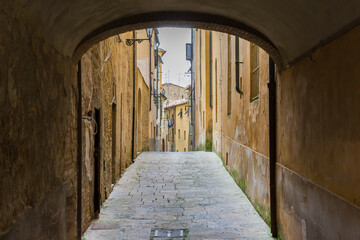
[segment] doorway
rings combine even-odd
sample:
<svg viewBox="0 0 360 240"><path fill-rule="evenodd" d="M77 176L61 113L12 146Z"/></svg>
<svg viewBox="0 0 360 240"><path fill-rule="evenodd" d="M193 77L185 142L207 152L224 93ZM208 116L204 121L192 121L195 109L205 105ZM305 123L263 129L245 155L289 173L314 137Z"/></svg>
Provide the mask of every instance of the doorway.
<svg viewBox="0 0 360 240"><path fill-rule="evenodd" d="M112 166L111 167L112 171L112 184L115 184L116 178L116 139L117 141L116 137L117 133L116 135L116 105L114 102L112 105Z"/></svg>
<svg viewBox="0 0 360 240"><path fill-rule="evenodd" d="M101 196L100 187L100 169L101 149L101 144L100 117L100 109L95 108L95 120L97 125L96 129L94 145L94 196L93 200L94 208L94 212L95 218L98 218L100 210L100 200Z"/></svg>

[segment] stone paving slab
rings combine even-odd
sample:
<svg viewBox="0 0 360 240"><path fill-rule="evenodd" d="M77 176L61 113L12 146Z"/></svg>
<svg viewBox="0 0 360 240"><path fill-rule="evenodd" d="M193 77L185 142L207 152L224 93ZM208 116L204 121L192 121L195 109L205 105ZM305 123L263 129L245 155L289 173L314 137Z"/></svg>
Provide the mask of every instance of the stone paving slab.
<svg viewBox="0 0 360 240"><path fill-rule="evenodd" d="M164 153L154 152L143 152L127 170L123 176L114 187L112 192L101 208L99 219L93 222L85 233L82 239L87 240L134 239L138 240L147 239L172 239L155 237L150 234L156 230L186 230L186 238L172 238L175 239L250 239L259 240L272 239L269 228L257 213L245 195L236 184L223 166L222 162L216 154L208 152ZM106 225L108 229L101 228Z"/></svg>

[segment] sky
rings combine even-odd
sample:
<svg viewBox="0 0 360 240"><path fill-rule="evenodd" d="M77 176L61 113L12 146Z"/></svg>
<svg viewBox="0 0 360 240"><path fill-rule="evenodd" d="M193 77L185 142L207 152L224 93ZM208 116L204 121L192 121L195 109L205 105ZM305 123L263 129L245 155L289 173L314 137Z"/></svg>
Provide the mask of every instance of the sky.
<svg viewBox="0 0 360 240"><path fill-rule="evenodd" d="M191 28L159 28L160 49L161 48L167 51L163 57L162 82L165 83L173 83L185 87L190 84L191 81L190 74L185 74L190 67L190 62L186 60L186 51L185 49L186 43L191 43Z"/></svg>

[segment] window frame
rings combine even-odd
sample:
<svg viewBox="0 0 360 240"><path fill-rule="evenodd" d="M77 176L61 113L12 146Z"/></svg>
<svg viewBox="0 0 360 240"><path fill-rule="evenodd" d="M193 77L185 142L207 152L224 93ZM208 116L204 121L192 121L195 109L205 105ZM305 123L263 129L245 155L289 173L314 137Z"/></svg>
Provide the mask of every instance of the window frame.
<svg viewBox="0 0 360 240"><path fill-rule="evenodd" d="M252 43L250 43L250 102L254 102L255 100L259 99L260 91L260 65L259 52L259 48L256 44ZM256 83L256 87L255 89L255 85ZM256 93L253 92L256 91Z"/></svg>

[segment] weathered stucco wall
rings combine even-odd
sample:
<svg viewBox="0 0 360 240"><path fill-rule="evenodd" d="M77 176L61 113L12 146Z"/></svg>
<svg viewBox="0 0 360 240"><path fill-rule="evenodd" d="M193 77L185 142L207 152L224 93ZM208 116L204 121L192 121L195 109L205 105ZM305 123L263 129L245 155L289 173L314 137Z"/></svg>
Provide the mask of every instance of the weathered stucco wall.
<svg viewBox="0 0 360 240"><path fill-rule="evenodd" d="M156 126L160 124L159 117L159 108L156 107L153 94L154 92L154 88L160 88L156 83L157 75L158 72L155 67L155 55L154 46L156 46L156 39L155 37L156 29L153 29L151 40L151 44L149 47L149 41L145 40L140 43L136 43L136 53L138 66L141 76L137 78L136 84L140 87L142 96L143 113L141 114L144 118L143 119L144 121L148 117L148 126L143 129L149 133L142 132L143 137L147 136L146 143L144 138L140 141L142 141L141 149L145 150L156 151L156 146L159 142L156 138L160 135L158 130L158 136L156 136ZM135 37L141 39L149 38L148 37L145 29L135 31ZM145 90L146 89L144 85L141 81L143 81L148 89L149 90ZM144 114L147 107L146 116ZM137 89L136 96L139 94ZM144 80L140 80L141 77Z"/></svg>
<svg viewBox="0 0 360 240"><path fill-rule="evenodd" d="M353 66L360 66L360 58L358 54L358 43L360 39L360 28L318 50L314 54L283 73L277 78L278 90L278 139L277 174L278 216L281 236L286 239L353 239L360 237L358 228L360 217L358 182L360 182L358 156L359 134L358 129L353 127L360 119L357 104L360 99L359 68ZM231 117L226 114L227 90L227 72L224 68L227 58L226 39L214 37L214 61L218 63L218 83L214 95L218 95L213 111L214 115L214 149L219 152L233 177L243 189L266 221L270 220L269 210L268 121L268 98L267 93L268 55L264 52L260 51L260 99L250 103L249 43L245 41L241 44L243 52L239 59L243 62L241 70L243 95L232 95L232 106ZM217 44L223 48L217 53L215 49ZM217 110L216 103L220 106Z"/></svg>
<svg viewBox="0 0 360 240"><path fill-rule="evenodd" d="M32 19L19 9L10 8L10 2L2 2L0 9L0 99L0 124L1 128L0 143L0 239L52 239L55 235L57 239L74 239L76 234L76 157L77 153L76 110L77 97L76 66L60 54L39 35Z"/></svg>
<svg viewBox="0 0 360 240"><path fill-rule="evenodd" d="M137 138L136 142L137 148L137 152L149 151L149 97L150 91L149 93L149 88L144 79L139 69L137 69L136 90L137 88L136 95L136 123L137 121L136 130L136 134Z"/></svg>
<svg viewBox="0 0 360 240"><path fill-rule="evenodd" d="M281 74L278 83L278 157L278 201L281 230L286 239L297 239L299 235L304 239L358 239L360 235L360 192L359 188L360 178L360 147L360 129L358 125L360 118L360 27L327 45Z"/></svg>
<svg viewBox="0 0 360 240"><path fill-rule="evenodd" d="M112 190L112 184L121 177L120 176L131 163L132 127L132 102L133 98L132 51L132 47L126 46L124 41L128 38L132 38L132 32L110 38L95 45L82 57L83 105L83 116L89 116L94 118L94 108L100 109L100 123L95 125L94 119L83 118L83 182L83 225L82 229L86 230L91 220L95 217L93 200L94 194L94 132L100 130L100 140L101 144L100 159L100 171L101 203L107 198ZM148 104L149 90L138 68L136 70L135 99L135 114L136 129L135 151L148 148Z"/></svg>
<svg viewBox="0 0 360 240"><path fill-rule="evenodd" d="M12 20L2 27L2 33L0 53L9 60L0 64L2 81L0 91L2 111L0 118L2 128L0 157L1 161L1 202L0 239L6 239L76 239L77 177L77 114L76 110L77 100L76 66L68 59L64 58L43 41L35 35L31 38L28 28ZM100 202L104 201L112 190L112 185L131 163L132 123L132 48L127 46L116 37L112 37L92 47L82 58L82 83L83 87L82 98L83 133L82 218L82 230L85 231L94 216L94 131L100 131L101 150L100 155ZM140 105L142 115L141 122L144 126L142 141L142 148L148 148L148 100ZM149 90L138 69L139 75L136 80L142 91L142 97L149 99ZM88 117L94 118L94 108L100 109L100 123L96 126ZM124 39L132 37L132 33L121 34ZM114 120L115 118L116 141L113 141ZM31 48L23 43L28 42ZM113 112L113 102L116 108Z"/></svg>
<svg viewBox="0 0 360 240"><path fill-rule="evenodd" d="M209 62L209 31L202 30L200 29L196 29L195 34L196 41L195 50L196 54L195 59L195 81L196 83L195 92L195 143L196 149L201 150L211 150L212 146L212 108L210 104Z"/></svg>
<svg viewBox="0 0 360 240"><path fill-rule="evenodd" d="M212 75L213 79L212 83L213 101L212 117L213 123L213 150L217 152L221 157L234 179L247 195L257 210L268 224L270 220L269 174L268 127L268 92L267 88L268 76L268 54L259 48L259 99L252 101L250 99L250 42L240 39L239 42L239 61L242 62L239 66L240 88L243 92L242 94L237 92L235 86L236 69L235 66L235 37L231 36L230 40L231 80L231 115L227 112L228 84L228 35L217 32L212 32Z"/></svg>
<svg viewBox="0 0 360 240"><path fill-rule="evenodd" d="M236 71L235 56L235 37L231 35L229 44L228 34L211 31L211 53L209 52L210 36L209 31L197 30L195 34L196 54L195 59L196 63L195 76L196 85L195 126L195 139L197 149L213 150L219 154L236 182L242 188L264 219L269 223L270 219L269 179L268 148L268 92L267 88L268 76L268 54L261 49L259 53L259 65L260 83L259 98L254 101L250 101L250 43L244 40L239 39L239 65L240 89L244 92L240 95L235 88ZM228 114L228 94L231 90L231 110ZM211 68L211 88L212 98L210 107L210 89L209 82ZM227 86L229 76L231 85ZM230 58L230 74L228 71Z"/></svg>

